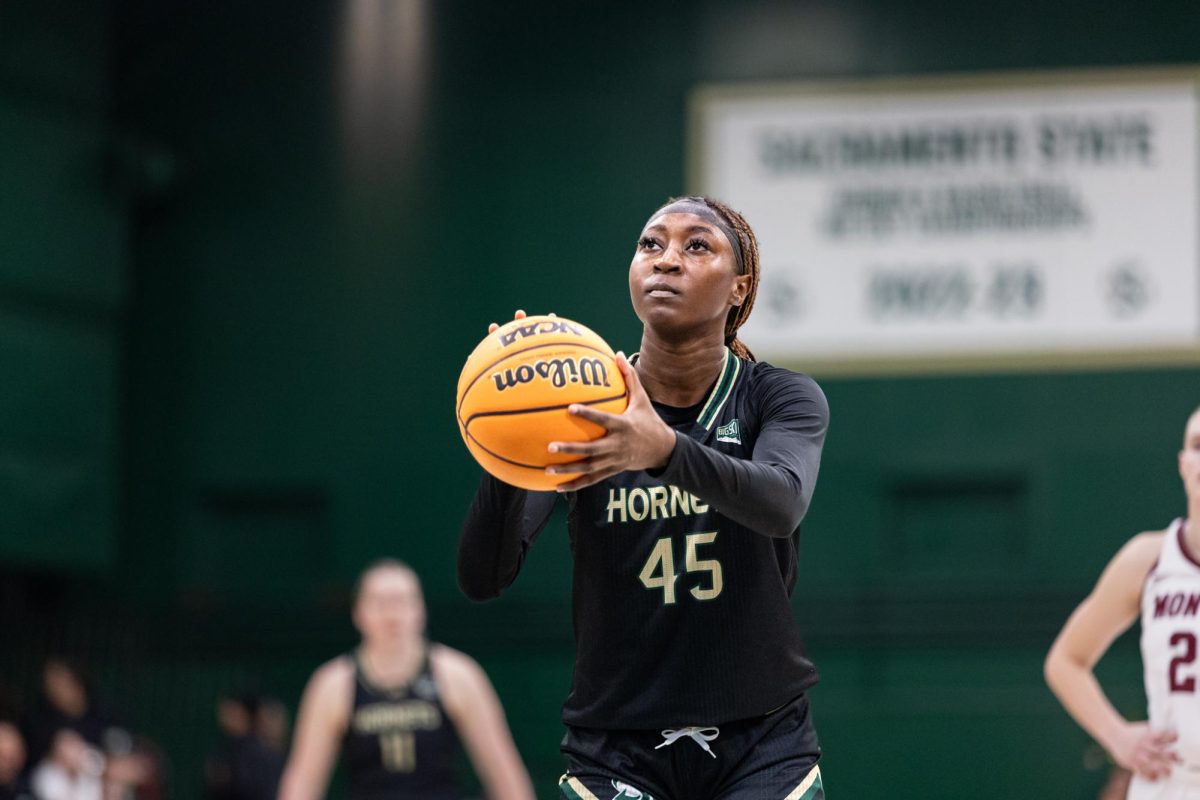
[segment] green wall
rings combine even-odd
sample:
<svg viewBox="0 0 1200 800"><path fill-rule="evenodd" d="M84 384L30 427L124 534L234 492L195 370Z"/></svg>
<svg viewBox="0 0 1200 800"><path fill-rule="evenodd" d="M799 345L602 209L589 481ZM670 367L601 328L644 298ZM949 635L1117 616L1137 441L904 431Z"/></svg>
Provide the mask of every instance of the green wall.
<svg viewBox="0 0 1200 800"><path fill-rule="evenodd" d="M50 3L38 10L6 4L0 11L0 375L0 556L4 562L84 571L106 568L113 562L118 460L117 395L127 241L123 197L104 175L112 147L107 124L109 83L107 79L111 23L103 4L92 2L70 10L65 3Z"/></svg>
<svg viewBox="0 0 1200 800"><path fill-rule="evenodd" d="M95 58L65 78L27 79L28 70L62 64L39 50L4 60L10 91L0 92L3 139L39 153L59 182L43 186L29 156L0 155L5 207L39 196L59 210L4 216L2 244L31 254L0 269L0 281L31 281L68 312L0 339L1 407L24 403L38 413L0 418L0 443L32 441L38 458L50 458L49 418L79 454L118 466L97 471L88 510L54 500L45 514L85 513L100 533L45 551L0 532L0 563L59 571L72 558L96 565L98 583L61 580L50 624L73 630L98 593L113 609L98 625L119 629L127 647L88 645L114 699L172 755L178 797L193 798L216 692L234 683L259 683L294 703L310 669L355 640L346 618L346 587L366 561L384 554L408 559L425 579L433 636L474 654L490 672L544 798L560 770L558 708L570 679L569 556L560 522L541 539L513 592L491 605L471 606L453 584L456 531L479 475L457 436L449 405L458 370L487 325L519 307L579 318L628 352L639 341L623 278L635 235L648 211L684 187L686 94L699 83L1198 62L1200 15L1190 4L1091 4L1085 11L1031 4L861 3L523 4L435 3L428 8L423 77L405 116L349 116L341 32L352 4L119 3L96 9L97 27L26 21ZM796 612L824 679L812 695L832 797L1092 797L1104 775L1095 753L1044 688L1039 665L1055 631L1124 538L1184 511L1173 463L1185 415L1200 402L1200 370L1131 370L822 379L833 413L816 501L804 528ZM1143 713L1135 643L1127 636L1101 666L1101 677L1127 714ZM120 204L102 193L103 178L69 168L98 141L117 142ZM43 122L35 98L79 90L103 99ZM57 408L27 375L30 362L54 365ZM26 653L85 637L27 636ZM29 470L26 484L44 491L62 478ZM27 233L58 229L69 219L70 238ZM111 281L83 268L100 259Z"/></svg>

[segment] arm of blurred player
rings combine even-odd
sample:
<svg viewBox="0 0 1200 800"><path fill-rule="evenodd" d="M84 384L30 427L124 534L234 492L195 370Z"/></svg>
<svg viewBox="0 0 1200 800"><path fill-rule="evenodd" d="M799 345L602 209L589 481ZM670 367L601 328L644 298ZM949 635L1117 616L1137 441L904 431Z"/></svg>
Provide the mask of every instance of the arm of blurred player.
<svg viewBox="0 0 1200 800"><path fill-rule="evenodd" d="M501 704L486 674L476 661L465 654L444 646L437 646L431 652L431 664L441 693L443 704L451 718L489 800L535 800L530 778L513 741Z"/></svg>
<svg viewBox="0 0 1200 800"><path fill-rule="evenodd" d="M1129 722L1113 707L1094 675L1094 666L1120 634L1127 630L1138 616L1142 586L1160 551L1162 533L1144 533L1129 541L1114 557L1103 572L1091 594L1077 607L1055 640L1045 660L1044 673L1048 685L1074 720L1111 754L1117 763L1151 780L1167 776L1172 762L1179 760L1170 747L1177 736L1171 731L1152 731L1146 722Z"/></svg>
<svg viewBox="0 0 1200 800"><path fill-rule="evenodd" d="M302 697L298 712L292 749L280 783L278 800L316 800L323 797L340 747L340 742L348 726L355 668L348 658L341 657L323 665L313 674Z"/></svg>

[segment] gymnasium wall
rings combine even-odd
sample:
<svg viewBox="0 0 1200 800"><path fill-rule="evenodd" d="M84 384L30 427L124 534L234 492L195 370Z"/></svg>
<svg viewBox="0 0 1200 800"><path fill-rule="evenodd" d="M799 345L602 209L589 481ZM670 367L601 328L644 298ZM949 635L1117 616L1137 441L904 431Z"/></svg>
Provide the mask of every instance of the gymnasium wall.
<svg viewBox="0 0 1200 800"><path fill-rule="evenodd" d="M119 189L105 173L112 156L107 121L111 21L102 2L78 4L49 3L39 11L6 4L0 13L0 283L0 554L4 563L88 571L112 564L117 461L117 382L120 360L120 328L127 249L125 221Z"/></svg>
<svg viewBox="0 0 1200 800"><path fill-rule="evenodd" d="M1200 15L1185 2L1142 8L1107 0L1086 7L920 2L613 4L345 3L167 4L129 1L93 5L90 23L0 7L2 53L0 185L0 331L0 420L0 492L16 521L0 528L0 567L53 576L50 612L8 609L30 653L68 641L92 653L103 687L172 757L176 796L194 798L216 691L252 682L294 703L310 669L355 641L346 613L348 584L367 561L386 554L409 560L424 578L433 636L474 654L491 673L542 797L551 797L559 769L557 712L571 676L569 555L560 519L543 536L509 596L485 606L470 605L453 584L456 531L478 479L449 411L458 368L489 323L522 308L577 317L629 352L639 343L624 272L645 215L684 186L686 93L699 83L1200 62ZM824 679L812 696L832 797L1091 798L1104 777L1103 761L1043 687L1040 662L1056 630L1122 540L1184 512L1174 461L1185 417L1200 401L1197 369L1074 370L1067 366L1033 372L822 377L833 415L814 506L803 528L796 612ZM1133 635L1118 641L1099 673L1126 714L1143 713ZM424 32L405 60L396 48L415 29Z"/></svg>

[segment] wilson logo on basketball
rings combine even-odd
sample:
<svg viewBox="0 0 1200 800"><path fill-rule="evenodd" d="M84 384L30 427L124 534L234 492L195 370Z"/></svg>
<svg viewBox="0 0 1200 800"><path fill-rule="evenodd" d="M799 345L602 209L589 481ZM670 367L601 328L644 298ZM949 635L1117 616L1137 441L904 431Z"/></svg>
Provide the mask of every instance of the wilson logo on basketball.
<svg viewBox="0 0 1200 800"><path fill-rule="evenodd" d="M567 333L582 337L584 334L580 327L560 319L548 319L524 325L519 325L506 332L500 332L499 337L501 343L504 347L508 347L518 340L538 335L558 333Z"/></svg>
<svg viewBox="0 0 1200 800"><path fill-rule="evenodd" d="M610 386L609 375L605 364L600 358L558 358L538 361L531 365L526 364L494 373L492 377L499 392L516 386L529 383L536 379L548 380L553 387L561 388L569 384L581 384L585 386Z"/></svg>

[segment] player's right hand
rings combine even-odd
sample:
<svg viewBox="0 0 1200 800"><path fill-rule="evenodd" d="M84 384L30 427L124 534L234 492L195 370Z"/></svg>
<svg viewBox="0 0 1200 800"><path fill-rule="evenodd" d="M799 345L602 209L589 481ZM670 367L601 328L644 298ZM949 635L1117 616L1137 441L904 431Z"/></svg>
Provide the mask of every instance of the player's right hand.
<svg viewBox="0 0 1200 800"><path fill-rule="evenodd" d="M519 309L515 311L514 320L524 319L527 316L525 311ZM500 326L497 322L491 322L488 327L488 334L495 332Z"/></svg>
<svg viewBox="0 0 1200 800"><path fill-rule="evenodd" d="M1154 781L1170 776L1172 764L1180 762L1180 758L1174 751L1173 746L1179 735L1173 731L1152 730L1147 722L1126 723L1118 734L1110 749L1114 760L1120 765L1150 781Z"/></svg>
<svg viewBox="0 0 1200 800"><path fill-rule="evenodd" d="M548 466L545 471L552 474L578 474L574 480L559 485L558 492L576 491L599 482L620 472L665 467L676 445L676 432L657 415L635 369L622 353L617 353L616 361L623 377L629 398L627 408L620 414L612 414L581 404L570 404L567 413L583 418L605 429L605 435L587 442L551 442L548 446L551 453L567 453L579 455L579 459L565 463Z"/></svg>
<svg viewBox="0 0 1200 800"><path fill-rule="evenodd" d="M524 319L527 315L525 311L519 309L514 312L514 320ZM488 325L488 334L495 332L500 327L498 323L493 322ZM546 315L554 318L557 314L551 312Z"/></svg>

